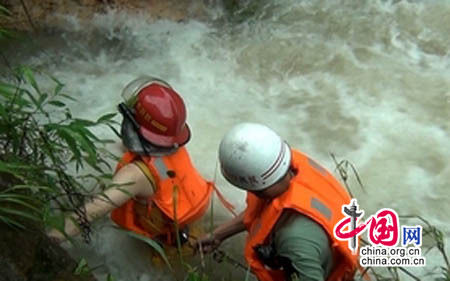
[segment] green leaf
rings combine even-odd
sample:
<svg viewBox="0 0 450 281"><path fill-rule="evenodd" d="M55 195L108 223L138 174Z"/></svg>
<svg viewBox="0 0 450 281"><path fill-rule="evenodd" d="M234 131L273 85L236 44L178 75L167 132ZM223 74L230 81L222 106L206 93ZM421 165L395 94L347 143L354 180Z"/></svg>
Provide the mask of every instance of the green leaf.
<svg viewBox="0 0 450 281"><path fill-rule="evenodd" d="M48 94L46 93L42 93L44 94L41 94L38 100L38 105L41 106L42 106L42 105L48 97Z"/></svg>
<svg viewBox="0 0 450 281"><path fill-rule="evenodd" d="M82 135L88 139L91 139L100 142L100 139L96 136L88 129L84 127L80 126L76 126L75 129L76 131L77 129L80 133Z"/></svg>
<svg viewBox="0 0 450 281"><path fill-rule="evenodd" d="M45 192L53 190L48 186L30 185L16 185L12 188L15 190L16 189L21 189L32 190L30 191L35 192L44 191Z"/></svg>
<svg viewBox="0 0 450 281"><path fill-rule="evenodd" d="M17 92L18 88L17 86L2 82L0 82L0 94L1 94L6 97L8 97L12 96Z"/></svg>
<svg viewBox="0 0 450 281"><path fill-rule="evenodd" d="M66 112L65 110L65 115L66 119L72 119L72 115L69 109L67 108Z"/></svg>
<svg viewBox="0 0 450 281"><path fill-rule="evenodd" d="M11 15L11 12L6 8L2 5L0 5L0 13L4 15L9 16Z"/></svg>
<svg viewBox="0 0 450 281"><path fill-rule="evenodd" d="M104 159L100 158L99 161L99 163L101 163L105 165L111 170L112 170L112 168L110 164L106 161Z"/></svg>
<svg viewBox="0 0 450 281"><path fill-rule="evenodd" d="M115 278L110 274L107 275L107 280L105 281L115 281Z"/></svg>
<svg viewBox="0 0 450 281"><path fill-rule="evenodd" d="M250 272L250 266L247 267L245 278L245 281L249 280Z"/></svg>
<svg viewBox="0 0 450 281"><path fill-rule="evenodd" d="M99 140L100 143L107 144L111 144L116 143L116 141L111 139L103 139Z"/></svg>
<svg viewBox="0 0 450 281"><path fill-rule="evenodd" d="M63 84L58 81L57 80L57 84L54 90L54 94L55 96L59 95L64 86L64 84Z"/></svg>
<svg viewBox="0 0 450 281"><path fill-rule="evenodd" d="M7 104L13 102L21 107L26 106L31 106L30 102L23 98L22 99L22 95L21 88L11 84L0 82L0 96L2 96L7 100Z"/></svg>
<svg viewBox="0 0 450 281"><path fill-rule="evenodd" d="M124 232L128 234L130 236L138 239L144 242L150 246L159 253L170 270L172 270L172 267L165 253L163 248L155 241L149 238L144 236L130 231L119 229L119 230Z"/></svg>
<svg viewBox="0 0 450 281"><path fill-rule="evenodd" d="M9 30L1 29L0 27L0 39L9 39L17 37L18 33L16 32L11 31L13 30Z"/></svg>
<svg viewBox="0 0 450 281"><path fill-rule="evenodd" d="M8 115L7 117L7 113L4 106L3 107L3 103L0 103L0 115L5 119L7 119ZM2 131L1 129L0 132Z"/></svg>
<svg viewBox="0 0 450 281"><path fill-rule="evenodd" d="M3 196L0 195L0 202L6 202L13 203L19 205L20 205L36 212L37 212L41 211L36 207L24 201L19 198L16 198L10 195L9 193L7 197L6 195L3 199ZM27 200L30 200L30 198L27 198Z"/></svg>
<svg viewBox="0 0 450 281"><path fill-rule="evenodd" d="M101 174L99 177L104 179L111 180L113 179L114 175L115 174L107 173L103 173L105 174Z"/></svg>
<svg viewBox="0 0 450 281"><path fill-rule="evenodd" d="M87 262L83 257L78 264L74 272L75 275L80 275L85 274L90 272L90 270L88 266Z"/></svg>
<svg viewBox="0 0 450 281"><path fill-rule="evenodd" d="M8 207L1 207L0 209L0 213L3 213L11 215L15 215L32 220L37 221L39 220L36 216L30 213L18 210L13 209Z"/></svg>
<svg viewBox="0 0 450 281"><path fill-rule="evenodd" d="M60 125L56 123L47 123L49 124L45 124L44 127L45 131L48 132L55 130L60 130L63 126Z"/></svg>
<svg viewBox="0 0 450 281"><path fill-rule="evenodd" d="M38 85L35 79L33 72L30 68L26 66L22 66L20 69L21 72L27 82L31 84L31 85L36 91L36 92L40 94L41 93Z"/></svg>
<svg viewBox="0 0 450 281"><path fill-rule="evenodd" d="M21 89L18 91L22 94L24 94L24 93L29 97L32 102L36 107L37 108L42 110L38 101L34 96L32 93L25 89Z"/></svg>
<svg viewBox="0 0 450 281"><path fill-rule="evenodd" d="M44 216L44 223L51 228L54 228L58 230L59 231L64 232L65 226L65 219L66 219L63 213L59 213L55 214L49 210L47 214L45 215Z"/></svg>
<svg viewBox="0 0 450 281"><path fill-rule="evenodd" d="M65 128L61 128L61 130L58 130L58 135L66 142L76 159L80 159L81 155L80 151L76 143L75 138L74 138L69 130Z"/></svg>
<svg viewBox="0 0 450 281"><path fill-rule="evenodd" d="M100 123L109 121L110 120L116 116L118 114L116 113L108 113L110 114L106 114L102 116L98 119L96 123Z"/></svg>
<svg viewBox="0 0 450 281"><path fill-rule="evenodd" d="M50 101L49 104L50 104L57 107L64 107L67 105L63 103L63 102L55 100L52 101Z"/></svg>
<svg viewBox="0 0 450 281"><path fill-rule="evenodd" d="M84 127L95 126L96 124L95 122L88 120L76 118L77 119L74 119L70 125L73 126L80 127Z"/></svg>
<svg viewBox="0 0 450 281"><path fill-rule="evenodd" d="M0 162L0 171L3 172L8 172L14 174L15 171L26 170L39 170L43 167L36 166L33 166L21 163L8 163L1 161Z"/></svg>
<svg viewBox="0 0 450 281"><path fill-rule="evenodd" d="M70 96L66 94L61 94L58 96L60 96L73 101L77 101L77 100Z"/></svg>
<svg viewBox="0 0 450 281"><path fill-rule="evenodd" d="M96 156L95 145L81 133L80 132L79 128L77 128L72 126L70 127L66 127L65 130L68 133L75 139L80 146L82 150L83 151L87 153L89 157L88 160L91 164L95 165L96 160Z"/></svg>
<svg viewBox="0 0 450 281"><path fill-rule="evenodd" d="M116 189L120 191L128 196L132 198L133 196L134 198L134 194L129 191L128 190L123 188L117 187ZM123 185L129 185L133 183L123 183L125 184L120 184Z"/></svg>
<svg viewBox="0 0 450 281"><path fill-rule="evenodd" d="M114 133L114 134L120 138L121 138L121 133L119 133L119 131L111 125L109 123L108 126Z"/></svg>
<svg viewBox="0 0 450 281"><path fill-rule="evenodd" d="M15 220L12 219L8 216L2 216L0 213L0 221L1 221L8 225L22 229L25 229L25 226Z"/></svg>

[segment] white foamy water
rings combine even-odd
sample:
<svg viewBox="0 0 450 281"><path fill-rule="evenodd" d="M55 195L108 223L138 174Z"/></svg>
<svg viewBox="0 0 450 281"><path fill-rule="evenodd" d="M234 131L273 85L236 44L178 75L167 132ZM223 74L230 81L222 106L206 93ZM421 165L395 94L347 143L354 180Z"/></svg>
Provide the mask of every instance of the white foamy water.
<svg viewBox="0 0 450 281"><path fill-rule="evenodd" d="M369 214L383 207L393 208L400 214L419 214L444 232L448 253L450 240L449 208L450 192L450 52L450 1L299 1L287 0L266 4L262 1L254 15L241 22L223 21L216 7L209 22L187 21L178 23L164 20L149 22L142 16L132 16L117 12L97 16L85 31L75 20L68 20L64 26L65 32L38 37L31 45L47 47L46 52L30 51L16 54L23 61L42 67L66 83L66 91L80 101L71 107L78 116L95 119L105 113L115 111L123 85L140 75L150 74L166 80L184 97L188 110L188 122L194 132L188 147L195 165L206 178L213 179L220 139L231 126L242 121L261 122L273 128L295 148L301 149L333 171L334 165L329 153L335 153L339 159L348 159L355 165L368 193L361 192L354 179L350 182L362 208ZM109 271L120 281L167 279L166 275L148 266L147 254L139 242L118 233L102 222L94 233L93 245L70 249L75 257L87 256L92 265L105 264L98 272L99 277ZM217 184L226 196L241 210L245 207L244 194L226 183L221 176L217 174ZM424 276L422 280L434 280L426 273L444 262L435 250L427 254L427 268L410 270ZM242 240L236 239L226 245L237 255L241 252ZM219 206L221 220L231 217ZM99 134L114 137L111 132L104 130ZM402 224L415 224L419 222L402 220Z"/></svg>

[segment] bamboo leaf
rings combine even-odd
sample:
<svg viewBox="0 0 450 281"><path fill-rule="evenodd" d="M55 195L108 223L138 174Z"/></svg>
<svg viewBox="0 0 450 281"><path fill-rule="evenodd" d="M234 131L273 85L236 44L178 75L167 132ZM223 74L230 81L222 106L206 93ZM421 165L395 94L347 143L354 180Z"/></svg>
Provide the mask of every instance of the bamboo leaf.
<svg viewBox="0 0 450 281"><path fill-rule="evenodd" d="M163 259L166 264L169 268L171 271L172 269L172 267L162 247L155 241L145 236L129 231L120 229L120 231L122 231L126 233L130 236L138 239L144 242L150 246L155 250L158 252L158 253Z"/></svg>
<svg viewBox="0 0 450 281"><path fill-rule="evenodd" d="M0 162L0 171L5 172L9 172L14 173L14 171L21 170L39 170L43 168L39 166L34 166L21 163L8 163L1 161Z"/></svg>
<svg viewBox="0 0 450 281"><path fill-rule="evenodd" d="M76 99L66 94L60 94L59 96L63 97L72 101L78 101Z"/></svg>
<svg viewBox="0 0 450 281"><path fill-rule="evenodd" d="M45 102L48 97L48 94L46 93L42 93L44 94L41 94L38 100L38 106L41 107L44 102Z"/></svg>
<svg viewBox="0 0 450 281"><path fill-rule="evenodd" d="M14 190L23 189L30 190L34 192L43 191L51 191L52 189L48 186L30 185L15 185L15 186L11 188Z"/></svg>
<svg viewBox="0 0 450 281"><path fill-rule="evenodd" d="M120 138L121 138L121 133L119 133L119 131L111 125L109 123L108 126L114 133L114 134Z"/></svg>
<svg viewBox="0 0 450 281"><path fill-rule="evenodd" d="M76 159L79 159L81 156L81 154L78 148L75 140L70 132L65 128L60 129L62 130L58 130L58 135L66 142Z"/></svg>
<svg viewBox="0 0 450 281"><path fill-rule="evenodd" d="M0 213L10 214L11 215L15 215L37 221L39 220L35 215L22 211L13 209L11 208L5 207L1 207L0 209Z"/></svg>
<svg viewBox="0 0 450 281"><path fill-rule="evenodd" d="M79 144L84 152L88 153L89 156L88 159L90 162L95 163L96 161L96 154L95 147L92 142L85 137L78 131L71 130L67 128L66 129L66 130Z"/></svg>
<svg viewBox="0 0 450 281"><path fill-rule="evenodd" d="M4 106L3 107L3 103L0 103L0 116L1 114L2 118L7 119L8 115L7 117L7 113ZM1 129L0 131L1 133Z"/></svg>
<svg viewBox="0 0 450 281"><path fill-rule="evenodd" d="M31 106L30 102L25 99L23 99L21 93L22 95L21 89L14 85L2 82L0 82L0 96L2 96L9 102L13 102L21 107L26 106Z"/></svg>
<svg viewBox="0 0 450 281"><path fill-rule="evenodd" d="M84 127L76 127L77 130L80 131L81 135L87 138L88 140L89 138L94 140L100 142L100 139L96 136L88 129Z"/></svg>
<svg viewBox="0 0 450 281"><path fill-rule="evenodd" d="M134 197L134 194L133 194L129 191L125 189L118 187L116 189L131 197Z"/></svg>
<svg viewBox="0 0 450 281"><path fill-rule="evenodd" d="M69 109L67 108L66 107L65 116L67 119L72 119L72 115Z"/></svg>
<svg viewBox="0 0 450 281"><path fill-rule="evenodd" d="M111 139L100 139L99 142L105 144L111 144L116 143L116 141Z"/></svg>
<svg viewBox="0 0 450 281"><path fill-rule="evenodd" d="M6 97L10 97L14 95L17 92L18 88L18 87L7 83L1 82L0 83L0 94L1 94Z"/></svg>
<svg viewBox="0 0 450 281"><path fill-rule="evenodd" d="M88 266L87 262L83 257L78 264L74 272L75 275L80 275L88 273L90 270Z"/></svg>
<svg viewBox="0 0 450 281"><path fill-rule="evenodd" d="M71 126L80 127L84 127L95 126L96 124L95 122L88 120L76 118L77 119L74 119L70 125Z"/></svg>
<svg viewBox="0 0 450 281"><path fill-rule="evenodd" d="M2 5L0 5L0 13L4 15L9 16L11 15L11 12L6 8Z"/></svg>
<svg viewBox="0 0 450 281"><path fill-rule="evenodd" d="M57 84L54 90L54 94L53 92L54 96L55 96L59 95L64 86L64 84L63 84L58 81L57 82L56 80Z"/></svg>
<svg viewBox="0 0 450 281"><path fill-rule="evenodd" d="M52 101L50 101L49 104L50 104L57 107L64 107L67 105L63 103L63 102L55 100Z"/></svg>
<svg viewBox="0 0 450 281"><path fill-rule="evenodd" d="M18 205L20 205L36 212L38 212L40 211L37 207L30 204L20 199L12 197L13 196L9 196L5 198L0 197L0 202L5 202L14 203ZM29 197L28 200L30 199ZM9 195L11 195L10 193Z"/></svg>
<svg viewBox="0 0 450 281"><path fill-rule="evenodd" d="M36 108L41 109L38 101L31 92L25 89L21 89L18 91L22 94L26 94L29 97L32 102L36 107Z"/></svg>
<svg viewBox="0 0 450 281"><path fill-rule="evenodd" d="M36 92L40 94L41 93L37 83L34 76L33 72L30 67L22 66L20 69L21 72L26 81L36 90Z"/></svg>
<svg viewBox="0 0 450 281"><path fill-rule="evenodd" d="M110 114L106 114L102 116L98 119L96 123L100 123L109 121L110 120L116 116L118 114L116 113L108 113Z"/></svg>
<svg viewBox="0 0 450 281"><path fill-rule="evenodd" d="M48 210L46 214L42 217L44 217L44 223L51 228L54 228L62 232L64 232L65 224L65 217L63 213L59 213L55 214L54 213L50 213L50 210Z"/></svg>
<svg viewBox="0 0 450 281"><path fill-rule="evenodd" d="M0 213L0 221L1 221L10 226L16 227L21 229L25 229L25 226L18 222L17 221L5 216L2 216Z"/></svg>
<svg viewBox="0 0 450 281"><path fill-rule="evenodd" d="M111 170L112 170L112 168L110 164L106 161L103 159L99 159L99 163L101 163L105 165Z"/></svg>

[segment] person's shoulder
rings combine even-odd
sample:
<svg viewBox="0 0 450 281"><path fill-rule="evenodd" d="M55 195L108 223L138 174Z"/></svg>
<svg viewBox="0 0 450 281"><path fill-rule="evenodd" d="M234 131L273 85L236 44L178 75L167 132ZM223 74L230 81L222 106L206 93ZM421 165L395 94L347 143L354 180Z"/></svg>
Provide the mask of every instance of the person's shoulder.
<svg viewBox="0 0 450 281"><path fill-rule="evenodd" d="M138 162L140 161L135 161L125 165L117 171L113 178L128 179L131 181L134 180L137 180L145 176L140 168Z"/></svg>
<svg viewBox="0 0 450 281"><path fill-rule="evenodd" d="M308 217L298 212L289 211L285 214L288 216L285 222L278 228L277 232L277 236L279 236L279 239L288 239L303 240L316 241L317 243L321 243L328 242L329 240L328 236L323 228L319 223Z"/></svg>

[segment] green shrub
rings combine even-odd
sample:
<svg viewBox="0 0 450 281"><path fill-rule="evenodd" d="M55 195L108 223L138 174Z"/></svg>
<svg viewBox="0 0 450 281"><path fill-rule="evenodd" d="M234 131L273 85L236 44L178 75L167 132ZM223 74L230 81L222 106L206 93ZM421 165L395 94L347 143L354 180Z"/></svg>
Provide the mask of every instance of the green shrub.
<svg viewBox="0 0 450 281"><path fill-rule="evenodd" d="M101 186L106 187L104 183L112 177L108 160L116 157L104 149L103 144L110 142L96 136L90 129L100 125L113 126L115 113L107 114L94 121L74 118L66 102L75 100L63 92L64 84L49 75L41 75L43 79L49 79L53 85L51 91L41 89L32 70L27 67L21 67L14 75L14 80L0 82L0 221L16 227L23 227L22 219L31 219L39 222L41 226L50 226L62 230L65 212L74 212L78 218L79 225L88 233L89 227L84 208L84 201L93 195L95 187Z"/></svg>

